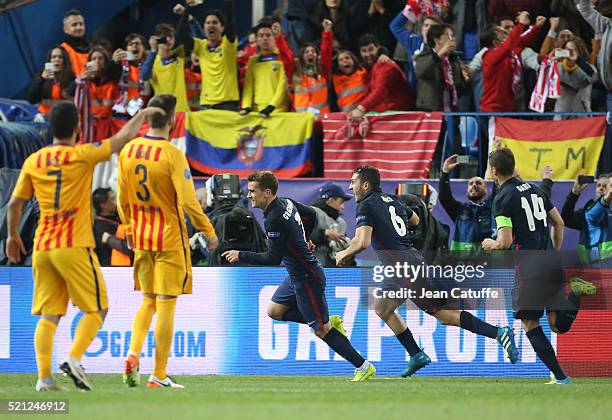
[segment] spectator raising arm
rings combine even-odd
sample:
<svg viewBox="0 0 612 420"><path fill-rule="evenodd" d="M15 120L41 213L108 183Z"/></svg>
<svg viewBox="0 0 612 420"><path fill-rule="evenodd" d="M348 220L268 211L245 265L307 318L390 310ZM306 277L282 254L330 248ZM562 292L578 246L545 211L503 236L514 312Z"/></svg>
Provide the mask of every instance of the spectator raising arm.
<svg viewBox="0 0 612 420"><path fill-rule="evenodd" d="M521 34L526 30L529 23L528 13L522 12L526 15L527 23L525 24L521 23L520 19L503 43L498 47L487 51L487 58L493 67L499 64L507 57L511 54L513 50L519 46Z"/></svg>
<svg viewBox="0 0 612 420"><path fill-rule="evenodd" d="M442 206L452 220L455 221L460 214L463 208L463 204L455 199L452 194L450 184L450 172L460 164L457 161L458 154L455 154L446 159L443 164L442 171L440 175L439 188L439 199Z"/></svg>
<svg viewBox="0 0 612 420"><path fill-rule="evenodd" d="M333 57L333 41L332 22L326 18L323 23L323 29L321 45L321 62L323 70L323 75L327 80L331 80Z"/></svg>
<svg viewBox="0 0 612 420"><path fill-rule="evenodd" d="M542 16L538 16L536 19L536 23L528 28L525 32L521 33L518 43L518 47L523 48L529 47L536 39L539 33L539 32L546 22L546 18Z"/></svg>
<svg viewBox="0 0 612 420"><path fill-rule="evenodd" d="M580 195L588 186L588 184L581 184L576 180L562 207L561 215L567 227L577 230L582 230L585 223L584 212L584 208L574 211L575 207Z"/></svg>
<svg viewBox="0 0 612 420"><path fill-rule="evenodd" d="M544 40L540 49L539 56L541 60L545 59L548 55L553 49L557 36L557 32L559 24L559 17L551 17L549 20L550 24L550 28Z"/></svg>
<svg viewBox="0 0 612 420"><path fill-rule="evenodd" d="M277 48L279 52L279 58L283 63L288 82L289 81L293 80L293 75L295 71L296 64L294 55L288 43L284 33L283 34L282 26L279 22L275 22L272 24L272 28L275 38L275 43Z"/></svg>
<svg viewBox="0 0 612 420"><path fill-rule="evenodd" d="M579 0L577 6L580 13L585 20L590 24L597 34L601 34L601 49L597 61L597 65L602 82L609 91L612 90L612 75L610 59L612 52L612 19L604 16L594 9L591 0Z"/></svg>

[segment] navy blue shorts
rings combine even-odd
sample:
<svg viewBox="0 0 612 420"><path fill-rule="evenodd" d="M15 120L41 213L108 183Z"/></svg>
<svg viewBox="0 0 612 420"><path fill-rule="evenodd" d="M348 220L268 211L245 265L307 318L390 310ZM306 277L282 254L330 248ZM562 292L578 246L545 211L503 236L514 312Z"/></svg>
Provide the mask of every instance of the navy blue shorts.
<svg viewBox="0 0 612 420"><path fill-rule="evenodd" d="M518 275L512 292L513 304L513 314L515 319L538 320L546 313L554 311L572 310L576 309L568 299L565 289L565 276L563 270L552 270L528 275Z"/></svg>
<svg viewBox="0 0 612 420"><path fill-rule="evenodd" d="M329 315L325 292L326 279L322 268L313 268L314 273L307 273L295 276L291 276L283 281L277 289L271 299L273 302L298 309L307 323L312 329L317 330L329 321Z"/></svg>
<svg viewBox="0 0 612 420"><path fill-rule="evenodd" d="M404 289L413 290L417 296L410 299L418 308L428 314L433 316L442 309L444 309L447 303L446 299L430 297L421 297L425 290L433 292L437 290L430 284L428 277L419 276L418 278L414 279L395 277L384 278L382 284L383 291L398 291ZM422 254L413 248L412 250L396 251L392 251L394 259L381 259L384 265L394 266L396 262L404 263L405 262L411 265L418 266L425 263Z"/></svg>

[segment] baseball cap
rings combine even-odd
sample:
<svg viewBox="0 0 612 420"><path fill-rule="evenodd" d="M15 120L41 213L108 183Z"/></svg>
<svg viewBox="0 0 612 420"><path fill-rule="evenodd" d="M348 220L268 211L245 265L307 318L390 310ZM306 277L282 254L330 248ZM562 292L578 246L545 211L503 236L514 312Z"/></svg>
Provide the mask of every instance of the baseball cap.
<svg viewBox="0 0 612 420"><path fill-rule="evenodd" d="M340 197L346 200L352 200L353 196L344 192L342 188L338 185L331 182L325 184L319 189L320 197L324 199L335 197Z"/></svg>

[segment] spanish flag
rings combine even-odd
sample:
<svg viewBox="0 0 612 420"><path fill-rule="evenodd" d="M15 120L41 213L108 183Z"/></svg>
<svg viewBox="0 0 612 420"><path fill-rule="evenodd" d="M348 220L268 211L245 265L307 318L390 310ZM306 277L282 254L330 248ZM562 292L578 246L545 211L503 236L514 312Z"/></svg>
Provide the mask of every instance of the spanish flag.
<svg viewBox="0 0 612 420"><path fill-rule="evenodd" d="M211 174L222 172L245 176L254 170L273 170L277 176L283 178L296 177L311 171L310 147L314 121L313 115L309 113L274 113L264 119L254 112L244 117L235 112L216 110L187 113L186 130L186 155L191 166L204 173Z"/></svg>
<svg viewBox="0 0 612 420"><path fill-rule="evenodd" d="M557 121L549 121L523 120L507 118L495 118L495 138L501 141L501 146L511 149L515 156L516 168L521 178L528 180L539 180L541 172L547 164L552 167L554 180L574 180L579 174L594 175L596 170L601 151L603 146L607 123L605 117L595 117Z"/></svg>

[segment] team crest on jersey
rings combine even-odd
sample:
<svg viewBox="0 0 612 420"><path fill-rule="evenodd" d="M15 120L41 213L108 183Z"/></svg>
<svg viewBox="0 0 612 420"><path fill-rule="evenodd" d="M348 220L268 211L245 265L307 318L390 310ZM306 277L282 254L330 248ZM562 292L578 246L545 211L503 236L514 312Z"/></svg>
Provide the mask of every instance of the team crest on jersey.
<svg viewBox="0 0 612 420"><path fill-rule="evenodd" d="M237 152L239 160L243 162L247 167L252 165L256 161L260 160L263 154L265 135L262 131L267 128L261 125L257 125L253 127L244 127L238 130Z"/></svg>

